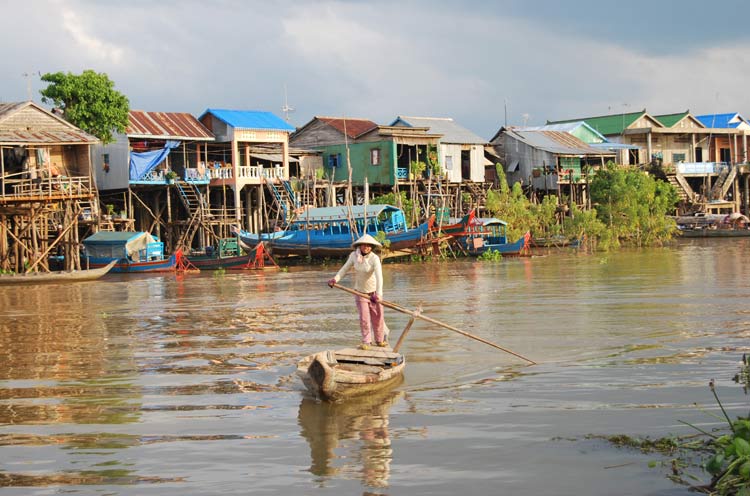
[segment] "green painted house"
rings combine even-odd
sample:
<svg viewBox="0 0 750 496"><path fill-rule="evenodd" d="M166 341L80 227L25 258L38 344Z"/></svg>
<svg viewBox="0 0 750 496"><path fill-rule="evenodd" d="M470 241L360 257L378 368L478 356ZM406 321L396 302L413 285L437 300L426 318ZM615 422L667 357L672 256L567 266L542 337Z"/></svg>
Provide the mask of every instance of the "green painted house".
<svg viewBox="0 0 750 496"><path fill-rule="evenodd" d="M294 147L322 151L322 162L326 177L335 182L346 182L349 178L349 166L351 166L352 186L364 186L365 182L373 188L391 189L396 184L409 181L409 166L412 161L420 161L427 162L429 152L436 150L441 134L428 134L428 128L392 126L382 126L366 119L327 117L316 116L309 122L297 130L290 138L290 145Z"/></svg>

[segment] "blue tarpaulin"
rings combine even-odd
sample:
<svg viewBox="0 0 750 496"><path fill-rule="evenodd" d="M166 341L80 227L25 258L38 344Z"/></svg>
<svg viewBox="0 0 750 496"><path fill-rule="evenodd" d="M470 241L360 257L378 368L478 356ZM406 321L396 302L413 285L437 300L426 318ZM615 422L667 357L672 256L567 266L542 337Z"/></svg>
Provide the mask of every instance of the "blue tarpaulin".
<svg viewBox="0 0 750 496"><path fill-rule="evenodd" d="M169 154L170 150L180 145L180 141L167 141L164 148L160 150L151 151L138 153L134 152L130 152L130 157L129 174L130 180L140 180L166 158Z"/></svg>

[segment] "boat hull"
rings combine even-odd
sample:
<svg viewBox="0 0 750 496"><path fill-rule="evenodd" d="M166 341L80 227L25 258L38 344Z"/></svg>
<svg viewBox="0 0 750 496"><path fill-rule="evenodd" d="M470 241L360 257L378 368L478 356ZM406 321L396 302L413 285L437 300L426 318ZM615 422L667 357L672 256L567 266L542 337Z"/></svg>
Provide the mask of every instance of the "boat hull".
<svg viewBox="0 0 750 496"><path fill-rule="evenodd" d="M737 237L746 237L750 236L750 229L680 229L680 233L682 237L691 238L714 238Z"/></svg>
<svg viewBox="0 0 750 496"><path fill-rule="evenodd" d="M246 270L252 268L252 263L255 257L254 249L252 254L230 257L217 257L202 255L189 255L185 257L191 265L200 270Z"/></svg>
<svg viewBox="0 0 750 496"><path fill-rule="evenodd" d="M404 356L385 348L365 351L356 349L328 350L304 357L298 364L297 373L308 390L318 398L328 401L339 401L349 398L368 394L395 386L403 380L403 371L406 364Z"/></svg>
<svg viewBox="0 0 750 496"><path fill-rule="evenodd" d="M524 235L515 242L499 244L495 243L487 243L477 247L472 246L470 242L467 251L470 255L479 256L488 251L495 251L507 256L517 255L521 255L526 248L527 239Z"/></svg>
<svg viewBox="0 0 750 496"><path fill-rule="evenodd" d="M351 245L354 239L351 233L341 234L324 234L314 231L299 230L280 235L276 233L257 235L243 232L239 235L244 247L254 248L262 241L268 250L275 256L309 256L314 258L335 257L346 257L352 250ZM416 228L408 231L386 234L386 240L390 242L387 250L394 251L406 251L416 248L429 234L429 224L425 223Z"/></svg>
<svg viewBox="0 0 750 496"><path fill-rule="evenodd" d="M126 259L117 259L115 264L110 271L113 273L133 273L156 272L167 272L174 271L176 266L176 257L173 255L166 259L149 261L133 262ZM85 258L81 261L82 265L94 269L107 266L113 259L99 258L94 258Z"/></svg>
<svg viewBox="0 0 750 496"><path fill-rule="evenodd" d="M67 272L58 272L6 275L0 275L0 285L35 284L62 283L88 281L97 280L109 272L114 267L115 263L111 263L100 268Z"/></svg>

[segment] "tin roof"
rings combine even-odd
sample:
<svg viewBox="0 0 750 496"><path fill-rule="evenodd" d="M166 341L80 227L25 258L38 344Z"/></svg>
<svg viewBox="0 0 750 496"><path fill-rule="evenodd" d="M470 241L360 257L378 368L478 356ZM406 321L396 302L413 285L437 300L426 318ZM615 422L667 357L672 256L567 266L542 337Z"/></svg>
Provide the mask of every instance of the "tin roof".
<svg viewBox="0 0 750 496"><path fill-rule="evenodd" d="M31 101L26 102L0 103L0 143L16 145L41 144L53 145L72 144L90 144L99 141L96 137L87 133L56 115Z"/></svg>
<svg viewBox="0 0 750 496"><path fill-rule="evenodd" d="M128 137L137 138L174 139L209 141L215 140L213 134L200 123L195 117L188 113L168 112L151 112L136 110L131 110L129 114L129 124L126 131Z"/></svg>
<svg viewBox="0 0 750 496"><path fill-rule="evenodd" d="M442 134L440 141L444 143L463 144L486 144L488 141L482 138L465 128L459 125L451 118L422 117L404 116L398 116L389 126L428 127L430 133L438 134Z"/></svg>
<svg viewBox="0 0 750 496"><path fill-rule="evenodd" d="M645 109L637 112L616 114L556 121L547 121L547 124L556 124L580 121L584 121L595 130L603 135L613 135L622 134L624 130L628 128L631 124L646 114Z"/></svg>
<svg viewBox="0 0 750 496"><path fill-rule="evenodd" d="M534 130L530 130L509 128L505 130L510 136L535 148L560 155L593 155L597 156L606 155L612 155L612 153L608 153L590 146L574 136L566 132L558 131Z"/></svg>
<svg viewBox="0 0 750 496"><path fill-rule="evenodd" d="M378 127L376 123L367 119L347 118L321 117L316 117L316 118L332 127L351 138L354 139Z"/></svg>
<svg viewBox="0 0 750 496"><path fill-rule="evenodd" d="M685 112L669 114L658 115L654 115L654 118L658 120L662 124L667 127L672 127L680 121L689 114L689 111L685 111Z"/></svg>
<svg viewBox="0 0 750 496"><path fill-rule="evenodd" d="M287 132L294 132L295 128L282 119L271 112L261 111L250 111L217 109L208 109L198 118L201 119L207 114L211 114L218 119L230 126L239 129L272 130Z"/></svg>
<svg viewBox="0 0 750 496"><path fill-rule="evenodd" d="M746 121L737 113L725 113L721 114L708 114L696 116L696 118L708 128L736 128Z"/></svg>

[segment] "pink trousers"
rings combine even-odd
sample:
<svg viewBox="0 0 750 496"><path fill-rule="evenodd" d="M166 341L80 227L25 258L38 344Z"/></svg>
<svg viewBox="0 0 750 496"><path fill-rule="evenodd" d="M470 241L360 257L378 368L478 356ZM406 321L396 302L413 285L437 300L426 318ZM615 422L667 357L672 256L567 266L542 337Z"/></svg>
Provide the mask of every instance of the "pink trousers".
<svg viewBox="0 0 750 496"><path fill-rule="evenodd" d="M359 315L359 320L361 332L362 342L366 344L372 344L371 328L373 331L376 343L385 341L385 328L383 312L383 307L381 303L373 303L367 298L356 296L355 301Z"/></svg>

